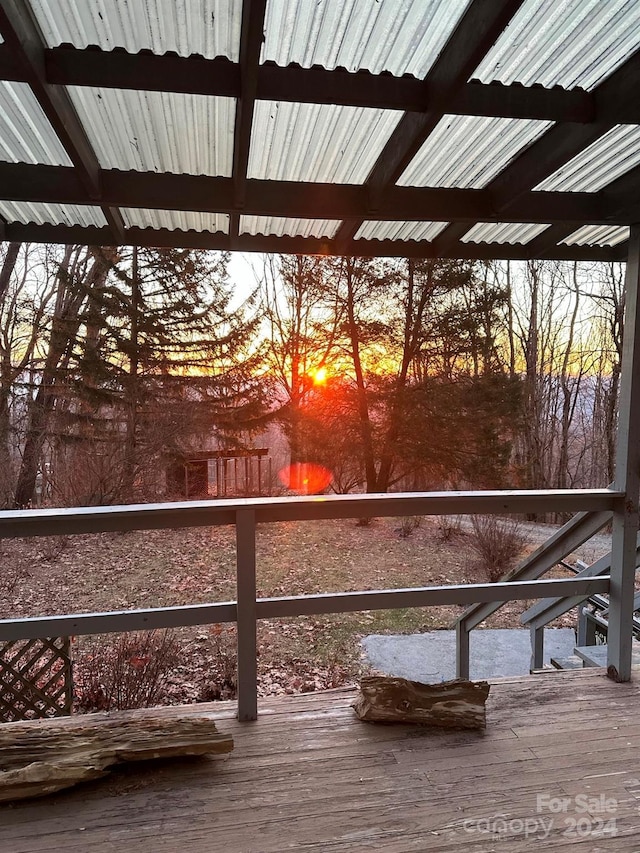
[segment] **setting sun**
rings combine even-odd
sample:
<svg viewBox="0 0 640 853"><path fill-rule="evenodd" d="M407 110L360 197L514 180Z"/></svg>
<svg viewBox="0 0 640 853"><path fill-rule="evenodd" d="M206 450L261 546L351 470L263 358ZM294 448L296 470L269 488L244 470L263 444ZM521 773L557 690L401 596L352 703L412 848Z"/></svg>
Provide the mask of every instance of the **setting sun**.
<svg viewBox="0 0 640 853"><path fill-rule="evenodd" d="M325 367L321 367L309 373L313 381L313 383L317 385L325 383L327 379L327 371Z"/></svg>

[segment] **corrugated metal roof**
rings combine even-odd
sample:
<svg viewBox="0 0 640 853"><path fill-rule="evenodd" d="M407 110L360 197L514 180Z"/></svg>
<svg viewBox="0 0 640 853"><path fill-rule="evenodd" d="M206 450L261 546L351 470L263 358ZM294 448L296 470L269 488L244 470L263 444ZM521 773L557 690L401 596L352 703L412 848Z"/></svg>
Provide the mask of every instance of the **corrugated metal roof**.
<svg viewBox="0 0 640 853"><path fill-rule="evenodd" d="M480 222L475 225L461 238L464 243L471 243L526 244L547 229L550 224L516 223L488 223Z"/></svg>
<svg viewBox="0 0 640 853"><path fill-rule="evenodd" d="M52 165L71 165L69 158L54 132L47 118L28 85L24 83L0 81L0 161Z"/></svg>
<svg viewBox="0 0 640 853"><path fill-rule="evenodd" d="M0 201L0 215L9 222L43 224L56 224L90 226L103 226L108 225L101 209L97 206L20 202Z"/></svg>
<svg viewBox="0 0 640 853"><path fill-rule="evenodd" d="M640 127L632 125L618 125L603 136L538 185L535 190L596 192L640 163Z"/></svg>
<svg viewBox="0 0 640 853"><path fill-rule="evenodd" d="M183 56L199 54L207 58L226 56L237 62L239 52L242 6L242 0L135 0L45 0L31 0L31 4L48 46L52 47L69 42L80 49L95 44L106 50L121 47L134 54L146 48L160 55L171 50Z"/></svg>
<svg viewBox="0 0 640 853"><path fill-rule="evenodd" d="M294 62L306 67L316 64L332 69L341 66L350 70L367 69L374 73L388 71L396 75L411 74L422 78L426 75L469 4L468 0L367 0L268 0L262 61L271 60L282 66Z"/></svg>
<svg viewBox="0 0 640 853"><path fill-rule="evenodd" d="M448 222L420 222L412 221L408 222L394 221L364 221L356 233L354 239L397 240L432 240L448 226Z"/></svg>
<svg viewBox="0 0 640 853"><path fill-rule="evenodd" d="M248 167L248 178L314 182L361 183L365 180L383 147L403 114L396 111L357 107L265 101L257 101L255 109Z"/></svg>
<svg viewBox="0 0 640 853"><path fill-rule="evenodd" d="M201 95L69 86L68 90L102 167L115 169L229 177L232 171L235 99Z"/></svg>
<svg viewBox="0 0 640 853"><path fill-rule="evenodd" d="M574 232L561 242L567 245L614 246L628 239L630 232L629 227L617 226L608 226L584 226Z"/></svg>
<svg viewBox="0 0 640 853"><path fill-rule="evenodd" d="M241 215L239 229L241 233L282 236L323 237L331 238L335 235L341 223L339 220L311 220L276 217L253 216Z"/></svg>
<svg viewBox="0 0 640 853"><path fill-rule="evenodd" d="M132 227L205 232L203 231L229 233L229 214L203 212L137 208L120 208L126 227Z"/></svg>
<svg viewBox="0 0 640 853"><path fill-rule="evenodd" d="M499 81L506 84L517 82L527 85L540 84L548 87L558 85L568 88L581 87L590 90L607 77L636 50L640 41L640 4L635 0L528 0L523 5L472 76L484 82Z"/></svg>
<svg viewBox="0 0 640 853"><path fill-rule="evenodd" d="M406 186L475 188L482 188L506 166L515 156L548 128L551 123L546 121L485 117L445 115L422 146L397 183Z"/></svg>

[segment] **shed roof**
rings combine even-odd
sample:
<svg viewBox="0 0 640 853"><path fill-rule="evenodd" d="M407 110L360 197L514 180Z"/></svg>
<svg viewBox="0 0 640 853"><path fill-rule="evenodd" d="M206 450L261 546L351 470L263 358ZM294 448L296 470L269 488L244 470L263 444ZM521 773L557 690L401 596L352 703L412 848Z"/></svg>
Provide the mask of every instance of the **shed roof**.
<svg viewBox="0 0 640 853"><path fill-rule="evenodd" d="M178 246L264 251L366 255L616 260L625 257L629 225L640 218L640 0L327 0L0 0L0 239L13 240Z"/></svg>

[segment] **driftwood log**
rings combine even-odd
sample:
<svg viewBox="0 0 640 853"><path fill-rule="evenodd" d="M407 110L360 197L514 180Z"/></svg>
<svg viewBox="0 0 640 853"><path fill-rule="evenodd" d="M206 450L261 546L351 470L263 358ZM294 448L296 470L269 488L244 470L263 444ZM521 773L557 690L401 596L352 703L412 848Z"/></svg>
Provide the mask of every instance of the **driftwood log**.
<svg viewBox="0 0 640 853"><path fill-rule="evenodd" d="M232 736L219 733L214 721L204 714L190 713L178 708L165 708L152 711L145 710L0 724L0 802L41 796L107 775L111 766L121 763L179 756L222 755L234 749Z"/></svg>
<svg viewBox="0 0 640 853"><path fill-rule="evenodd" d="M371 676L361 679L360 692L352 707L360 720L371 722L394 723L416 723L439 727L462 729L483 729L486 724L486 701L490 689L487 681L473 682L460 679L436 684L425 684L396 677Z"/></svg>

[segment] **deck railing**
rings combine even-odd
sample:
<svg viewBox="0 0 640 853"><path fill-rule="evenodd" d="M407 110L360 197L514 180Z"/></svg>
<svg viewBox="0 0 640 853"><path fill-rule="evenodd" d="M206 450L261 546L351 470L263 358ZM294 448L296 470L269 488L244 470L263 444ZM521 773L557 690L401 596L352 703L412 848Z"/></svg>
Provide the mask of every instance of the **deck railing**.
<svg viewBox="0 0 640 853"><path fill-rule="evenodd" d="M182 606L0 620L0 641L33 638L169 628L227 622L237 622L238 666L238 715L241 720L254 720L257 715L257 619L413 607L478 604L554 596L579 596L609 591L610 576L544 580L520 580L509 582L391 589L271 598L256 598L256 526L266 523L371 517L398 517L411 515L510 514L560 512L613 512L624 499L624 493L608 489L560 490L412 493L246 499L0 512L0 538L85 534L90 533L228 525L236 525L237 595L234 601Z"/></svg>

